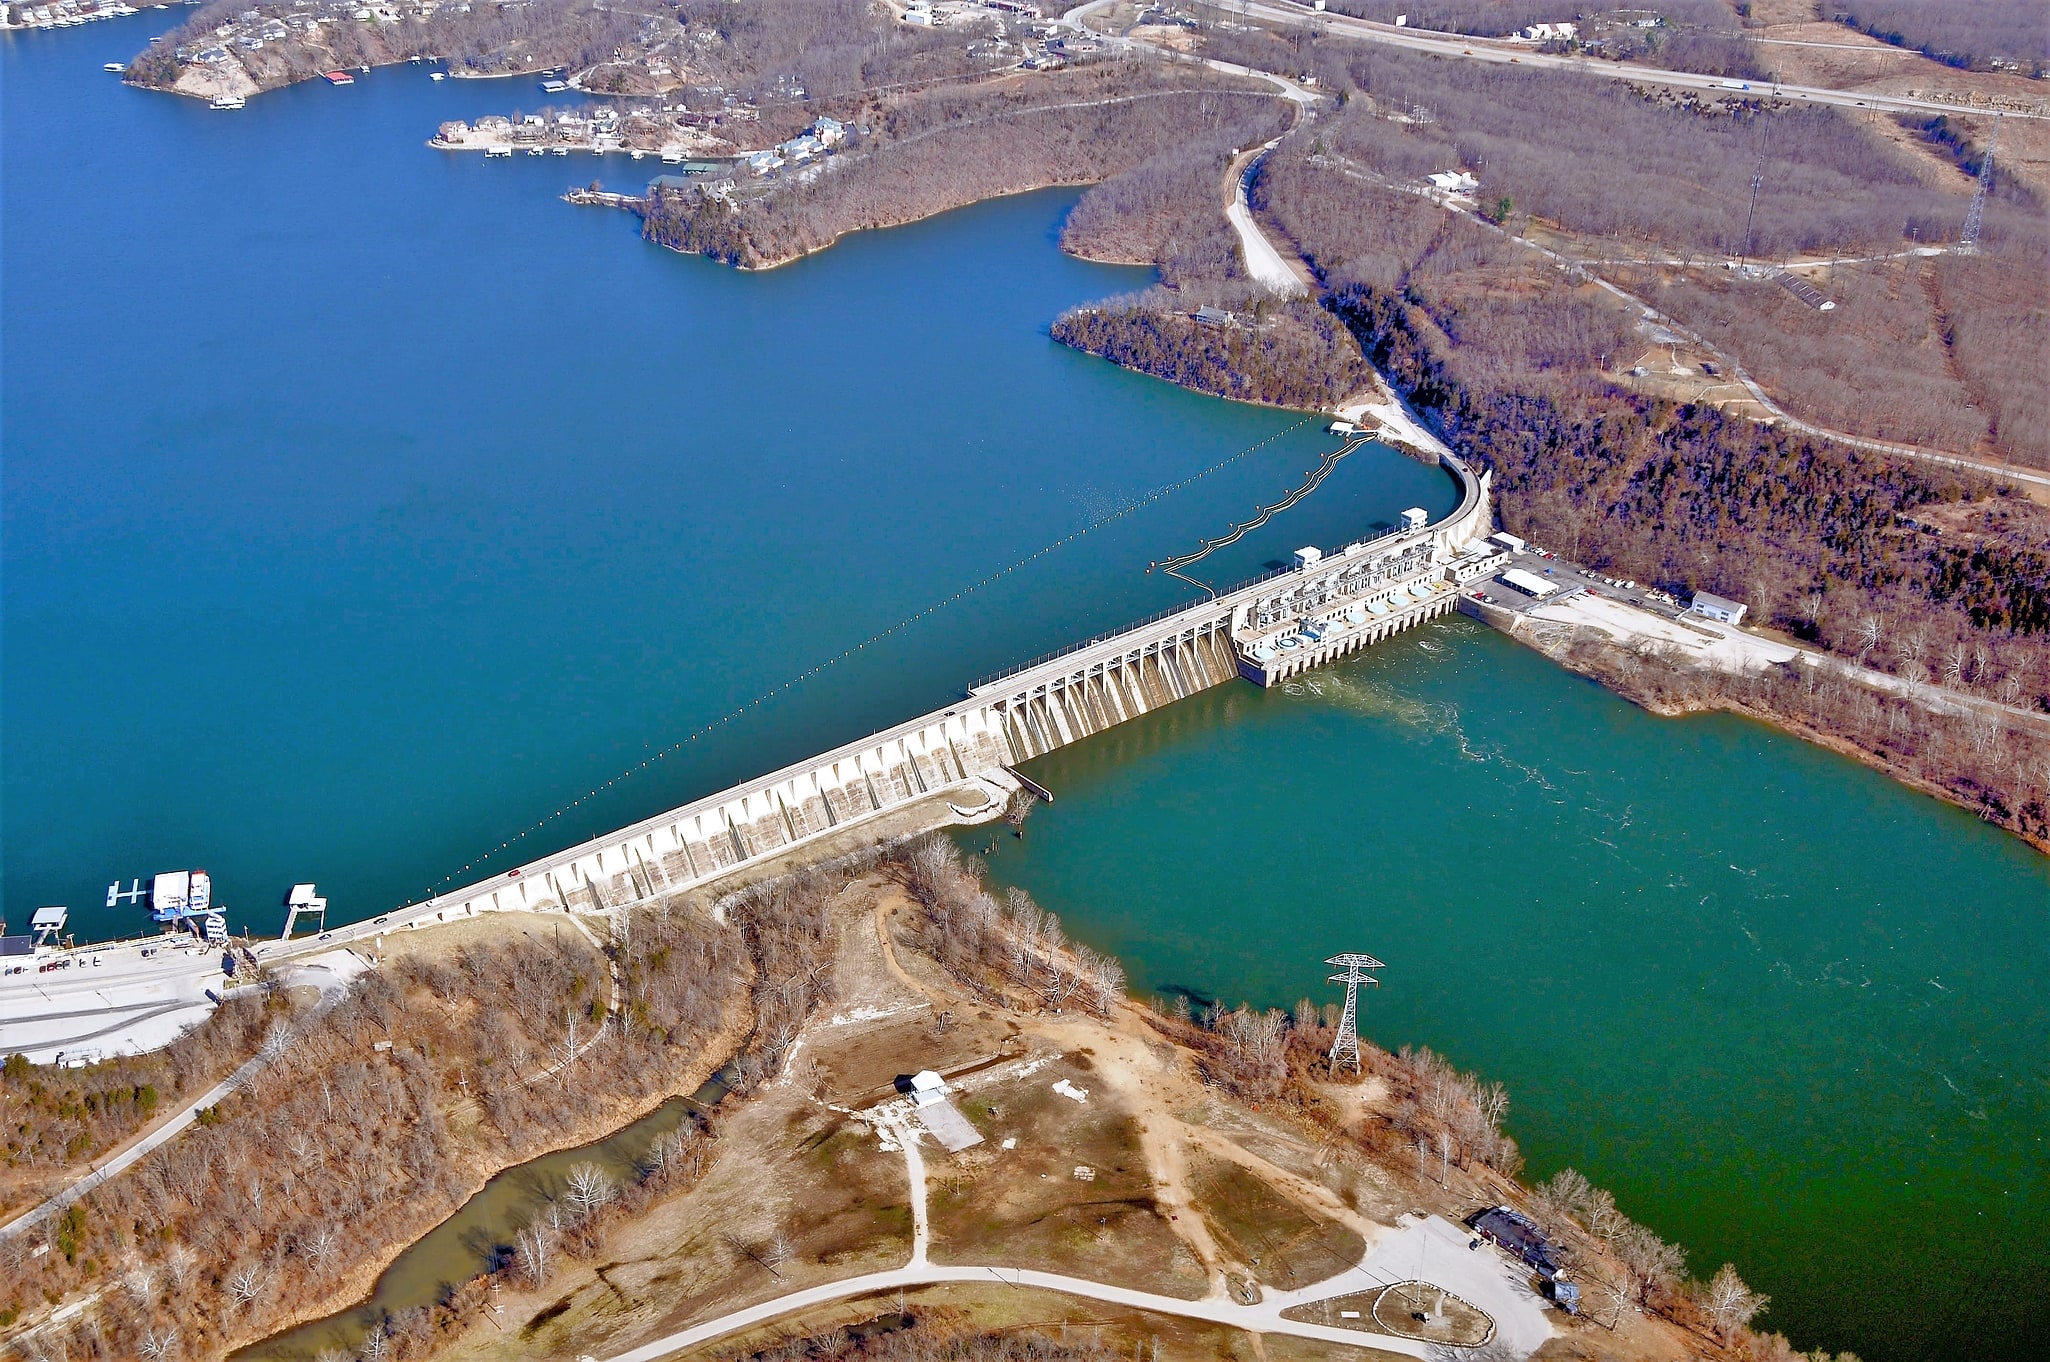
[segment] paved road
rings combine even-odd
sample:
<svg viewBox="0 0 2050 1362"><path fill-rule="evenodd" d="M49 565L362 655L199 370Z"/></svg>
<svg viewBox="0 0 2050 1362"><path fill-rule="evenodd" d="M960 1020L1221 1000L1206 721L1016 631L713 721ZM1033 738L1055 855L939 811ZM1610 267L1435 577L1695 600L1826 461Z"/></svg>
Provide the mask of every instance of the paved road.
<svg viewBox="0 0 2050 1362"><path fill-rule="evenodd" d="M1247 184L1263 157L1281 142L1280 137L1265 145L1253 156L1243 172L1236 177L1234 200L1226 211L1227 220L1239 236L1249 273L1255 282L1277 295L1286 297L1299 296L1309 291L1302 278L1259 228L1252 214L1247 193Z"/></svg>
<svg viewBox="0 0 2050 1362"><path fill-rule="evenodd" d="M1592 76L1667 88L1730 95L1775 96L1786 100L1884 112L1981 113L2003 112L2011 118L2050 118L2050 113L1974 108L1938 100L1763 81L1733 82L1727 78L1564 54L1547 54L1526 46L1389 25L1291 4L1260 3L1255 0L1242 6L1245 18L1283 26L1312 28L1325 36L1379 44L1444 57L1493 64L1517 64L1538 69L1571 70ZM1056 22L1082 31L1088 18L1114 5L1118 0L1092 0ZM1112 42L1130 44L1130 40L1112 36Z"/></svg>
<svg viewBox="0 0 2050 1362"><path fill-rule="evenodd" d="M1422 1359L1434 1355L1425 1343L1285 1319L1280 1312L1300 1302L1294 1293L1275 1296L1256 1306L1242 1306L1228 1300L1184 1300L1036 1270L977 1266L948 1266L925 1264L872 1274L807 1289L680 1331L605 1360L609 1362L655 1362L683 1350L809 1308L851 1298L952 1282L1005 1285L1047 1290L1121 1306L1229 1326L1253 1332L1285 1335L1331 1343L1366 1346Z"/></svg>
<svg viewBox="0 0 2050 1362"><path fill-rule="evenodd" d="M1514 45L1402 28L1286 4L1256 3L1244 8L1248 18L1295 27L1312 27L1329 36L1376 43L1434 55L1494 64L1514 63L1533 68L1577 71L1593 76L1681 90L1739 94L1725 78L1563 54L1547 54ZM1960 113L1960 106L1942 101L1820 87L1754 81L1747 84L1752 95L1773 95L1787 100L1888 112ZM2045 118L2050 114L2006 110L2008 117ZM1084 7L1092 12L1110 0ZM1990 113L1995 110L1979 109L1970 112Z"/></svg>
<svg viewBox="0 0 2050 1362"><path fill-rule="evenodd" d="M1727 672L1755 672L1768 665L1799 659L1809 666L1831 669L1868 688L1906 698L1936 712L1977 716L2005 723L2050 729L2050 716L1930 682L1915 682L1833 654L1763 636L1743 627L1726 625L1688 615L1677 607L1651 598L1642 586L1630 588L1564 559L1547 559L1535 554L1513 555L1509 565L1546 578L1559 586L1562 595L1539 602L1502 583L1498 576L1461 587L1462 592L1543 622L1597 627L1627 646L1639 641L1676 644L1695 660Z"/></svg>
<svg viewBox="0 0 2050 1362"><path fill-rule="evenodd" d="M1377 1246L1362 1263L1326 1282L1291 1292L1268 1292L1260 1304L1247 1306L1220 1295L1193 1301L1035 1270L981 1265L934 1265L927 1260L930 1235L925 1170L917 1131L899 1117L876 1112L873 1124L904 1153L915 1232L911 1259L904 1267L807 1288L698 1324L611 1357L605 1362L654 1362L688 1348L812 1307L856 1297L952 1282L1007 1285L1042 1289L1122 1306L1225 1325L1249 1331L1376 1348L1420 1358L1434 1355L1428 1345L1410 1340L1286 1319L1282 1313L1295 1306L1416 1276L1419 1266L1495 1316L1504 1351L1520 1362L1552 1336L1543 1308L1492 1251L1466 1253L1467 1234L1439 1217L1417 1222ZM1441 1245L1429 1254L1420 1247L1427 1238Z"/></svg>
<svg viewBox="0 0 2050 1362"><path fill-rule="evenodd" d="M74 1183L0 1227L0 1241L25 1232L64 1209L152 1153L194 1123L200 1111L218 1104L245 1085L284 1050L268 1044L230 1075ZM356 972L325 965L301 966L287 986L309 985L321 989L321 1000L300 1024L308 1028L345 996L349 980Z"/></svg>

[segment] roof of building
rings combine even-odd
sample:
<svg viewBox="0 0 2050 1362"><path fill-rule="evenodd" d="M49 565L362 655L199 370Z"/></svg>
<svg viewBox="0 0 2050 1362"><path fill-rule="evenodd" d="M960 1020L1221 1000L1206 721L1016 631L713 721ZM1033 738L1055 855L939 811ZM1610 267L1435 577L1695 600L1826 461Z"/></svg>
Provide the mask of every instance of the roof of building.
<svg viewBox="0 0 2050 1362"><path fill-rule="evenodd" d="M1697 608L1705 606L1732 612L1741 611L1747 609L1746 604L1705 591L1696 591L1692 598L1692 605Z"/></svg>
<svg viewBox="0 0 2050 1362"><path fill-rule="evenodd" d="M1533 1266L1551 1267L1557 1265L1553 1247L1542 1229L1532 1220L1506 1207L1495 1207L1476 1214L1468 1222L1473 1229L1486 1235Z"/></svg>

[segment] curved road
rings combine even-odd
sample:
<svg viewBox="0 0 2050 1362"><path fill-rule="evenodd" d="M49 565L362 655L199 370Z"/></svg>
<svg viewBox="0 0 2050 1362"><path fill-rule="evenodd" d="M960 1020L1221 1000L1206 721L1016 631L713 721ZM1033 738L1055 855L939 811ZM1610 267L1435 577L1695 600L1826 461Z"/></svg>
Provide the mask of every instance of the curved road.
<svg viewBox="0 0 2050 1362"><path fill-rule="evenodd" d="M1036 1288L1116 1305L1224 1325L1255 1333L1278 1334L1428 1358L1435 1355L1432 1345L1403 1338L1286 1319L1283 1311L1339 1294L1385 1285L1411 1266L1457 1268L1458 1287L1496 1320L1498 1339L1506 1355L1522 1360L1551 1336L1551 1326L1527 1292L1520 1299L1492 1255L1476 1259L1467 1252L1467 1233L1438 1218L1418 1222L1369 1252L1366 1260L1326 1281L1296 1291L1268 1292L1259 1304L1245 1305L1221 1296L1188 1300L1038 1270L980 1265L934 1265L927 1260L930 1237L925 1170L916 1132L903 1117L879 1112L870 1116L879 1133L905 1154L914 1229L912 1254L905 1267L827 1283L784 1295L665 1336L609 1358L604 1362L656 1362L680 1351L809 1308L866 1295L953 1282ZM1388 1260L1378 1272L1372 1264Z"/></svg>
<svg viewBox="0 0 2050 1362"><path fill-rule="evenodd" d="M1731 89L1739 83L1719 77L1564 54L1552 54L1489 40L1402 28L1309 8L1252 0L1243 7L1244 17L1294 27L1312 27L1329 36L1376 43L1437 56L1495 64L1514 63L1533 68L1577 71L1587 75L1675 89L1726 94L1746 92L1794 101L1887 112L1992 113L1994 109L1965 109L1944 101L1760 81L1742 83L1744 89ZM1068 16L1079 24L1081 18L1109 5L1114 0L1097 0ZM2005 109L2007 117L2042 119L2047 113Z"/></svg>

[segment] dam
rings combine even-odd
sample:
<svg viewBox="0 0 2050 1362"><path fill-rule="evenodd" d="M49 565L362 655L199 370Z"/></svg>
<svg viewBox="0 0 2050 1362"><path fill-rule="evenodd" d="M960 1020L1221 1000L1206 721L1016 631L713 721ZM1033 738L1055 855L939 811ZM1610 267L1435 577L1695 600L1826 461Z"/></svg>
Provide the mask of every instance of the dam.
<svg viewBox="0 0 2050 1362"><path fill-rule="evenodd" d="M834 831L929 797L946 795L962 818L994 817L1017 782L1009 768L1234 678L1269 687L1456 609L1460 586L1496 568L1504 555L1486 540L1491 522L1488 472L1476 474L1450 454L1438 460L1461 484L1456 510L1435 524L1414 510L1397 527L1330 551L1302 549L1293 564L1219 594L977 682L953 705L378 920L393 928L494 911L599 912L691 889Z"/></svg>
<svg viewBox="0 0 2050 1362"><path fill-rule="evenodd" d="M1434 525L1420 509L1403 512L1400 525L1331 550L1301 548L1291 564L1230 589L977 682L952 705L479 882L309 937L258 944L157 937L74 947L40 944L0 965L0 1035L35 1062L74 1065L159 1047L204 1016L241 982L234 962L275 965L298 956L313 968L347 955L336 948L396 931L492 912L600 913L702 887L834 834L901 811L913 825L930 826L942 799L957 822L994 820L1025 782L1011 768L1207 689L1240 679L1271 687L1455 609L1464 586L1501 565L1507 555L1490 541L1489 478L1442 454L1439 461L1462 486L1457 509Z"/></svg>

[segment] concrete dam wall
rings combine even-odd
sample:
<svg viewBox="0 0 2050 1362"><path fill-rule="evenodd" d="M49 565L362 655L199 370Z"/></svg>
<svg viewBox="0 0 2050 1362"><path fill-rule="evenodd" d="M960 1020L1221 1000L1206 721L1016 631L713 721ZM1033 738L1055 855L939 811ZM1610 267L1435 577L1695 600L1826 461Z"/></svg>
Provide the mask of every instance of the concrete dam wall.
<svg viewBox="0 0 2050 1362"><path fill-rule="evenodd" d="M1270 686L1455 609L1460 587L1499 557L1484 541L1490 526L1488 482L1448 456L1441 461L1463 486L1459 508L1435 525L1410 512L1401 527L1324 553L1306 549L1293 567L979 683L956 704L392 915L395 920L424 922L487 911L601 911L703 885L790 848L920 800L944 796L962 818L994 817L1017 782L1006 769L1237 677Z"/></svg>

